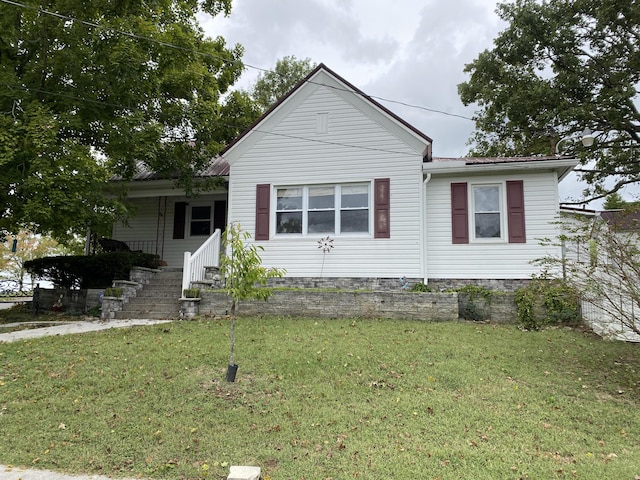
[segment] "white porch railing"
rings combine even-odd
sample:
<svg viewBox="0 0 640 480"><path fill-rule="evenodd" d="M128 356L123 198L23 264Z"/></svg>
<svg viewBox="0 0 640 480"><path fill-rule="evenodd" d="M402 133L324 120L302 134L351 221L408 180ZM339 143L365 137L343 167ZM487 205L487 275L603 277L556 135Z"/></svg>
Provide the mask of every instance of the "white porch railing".
<svg viewBox="0 0 640 480"><path fill-rule="evenodd" d="M184 253L183 275L182 282L182 290L190 288L191 282L195 281L204 280L205 276L205 266L219 266L220 251L221 245L221 233L220 229L216 229L214 233L201 245L193 255L189 252Z"/></svg>

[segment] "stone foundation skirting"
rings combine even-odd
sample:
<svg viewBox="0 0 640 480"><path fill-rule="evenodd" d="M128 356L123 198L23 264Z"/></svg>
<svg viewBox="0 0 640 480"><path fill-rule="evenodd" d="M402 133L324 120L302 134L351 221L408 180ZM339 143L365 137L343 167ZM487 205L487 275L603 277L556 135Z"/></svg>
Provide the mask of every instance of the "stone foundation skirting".
<svg viewBox="0 0 640 480"><path fill-rule="evenodd" d="M413 278L373 278L351 277L286 277L269 279L268 287L285 287L315 289L360 290L383 291L411 290L415 285L423 283L423 279ZM471 285L485 288L489 290L513 292L527 285L531 281L527 279L441 279L435 278L428 280L427 285L430 291L437 292L454 290Z"/></svg>
<svg viewBox="0 0 640 480"><path fill-rule="evenodd" d="M427 286L433 291L444 291L458 289L467 286L476 286L485 288L492 291L503 292L514 292L521 288L525 287L530 281L530 279L429 279Z"/></svg>
<svg viewBox="0 0 640 480"><path fill-rule="evenodd" d="M378 318L411 319L436 321L453 320L458 319L458 303L457 294L453 293L364 292L352 292L320 291L300 289L275 291L267 301L251 300L240 302L237 308L237 314L243 316L270 315L294 316L316 318ZM203 291L200 296L199 315L225 315L229 313L231 302L223 292Z"/></svg>
<svg viewBox="0 0 640 480"><path fill-rule="evenodd" d="M276 290L267 301L249 300L240 302L236 312L240 316L255 316L266 315L319 318L375 318L408 319L431 321L446 321L463 319L504 323L512 323L516 321L516 309L513 293L497 292L488 300L481 298L474 298L455 292L396 292L382 291L376 292L320 291L308 289L296 289L292 290ZM201 298L198 311L198 315L224 316L230 314L231 300L222 291L206 290L200 292Z"/></svg>

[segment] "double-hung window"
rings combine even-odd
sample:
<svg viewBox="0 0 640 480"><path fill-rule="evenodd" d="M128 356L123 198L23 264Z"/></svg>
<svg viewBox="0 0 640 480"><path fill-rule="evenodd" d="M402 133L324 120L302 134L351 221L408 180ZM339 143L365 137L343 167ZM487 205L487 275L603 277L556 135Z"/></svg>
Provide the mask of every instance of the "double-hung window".
<svg viewBox="0 0 640 480"><path fill-rule="evenodd" d="M476 239L498 239L502 238L502 194L500 185L473 185L473 211L474 233Z"/></svg>
<svg viewBox="0 0 640 480"><path fill-rule="evenodd" d="M286 188L277 188L276 219L276 229L277 233L302 233L303 211L303 187L290 187Z"/></svg>
<svg viewBox="0 0 640 480"><path fill-rule="evenodd" d="M452 244L467 244L471 241L485 242L498 241L513 243L526 243L526 227L524 185L523 180L508 180L504 183L470 184L463 182L457 182L451 183L451 218Z"/></svg>
<svg viewBox="0 0 640 480"><path fill-rule="evenodd" d="M280 187L276 189L276 234L331 234L354 233L369 233L370 184L358 184Z"/></svg>
<svg viewBox="0 0 640 480"><path fill-rule="evenodd" d="M189 228L189 236L209 236L211 233L211 227L212 221L211 216L212 206L192 206Z"/></svg>
<svg viewBox="0 0 640 480"><path fill-rule="evenodd" d="M340 195L341 205L340 218L341 232L346 233L350 233L363 232L368 233L369 229L369 185L348 185L340 187Z"/></svg>
<svg viewBox="0 0 640 480"><path fill-rule="evenodd" d="M308 187L308 198L307 229L308 233L334 233L336 220L335 209L336 200L335 195L335 187L329 186L321 187Z"/></svg>

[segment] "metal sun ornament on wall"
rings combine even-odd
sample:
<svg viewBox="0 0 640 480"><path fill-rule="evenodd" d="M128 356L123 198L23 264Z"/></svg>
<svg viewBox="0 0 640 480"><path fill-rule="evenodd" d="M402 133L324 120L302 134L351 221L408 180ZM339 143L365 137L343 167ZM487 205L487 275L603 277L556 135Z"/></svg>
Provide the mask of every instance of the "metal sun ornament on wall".
<svg viewBox="0 0 640 480"><path fill-rule="evenodd" d="M323 260L321 270L321 276L322 278L324 265L326 254L331 252L334 247L333 240L329 236L322 238L318 241L318 248L323 254Z"/></svg>

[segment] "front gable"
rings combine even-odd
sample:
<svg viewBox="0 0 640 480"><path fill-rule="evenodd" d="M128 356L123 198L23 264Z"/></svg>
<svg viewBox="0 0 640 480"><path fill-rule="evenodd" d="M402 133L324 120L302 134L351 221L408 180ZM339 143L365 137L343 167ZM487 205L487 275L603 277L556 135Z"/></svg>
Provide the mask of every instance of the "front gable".
<svg viewBox="0 0 640 480"><path fill-rule="evenodd" d="M344 134L346 142L340 145L367 150L379 148L372 131L372 139L365 136L348 137L348 133L360 133L363 126L353 122L357 120L376 123L380 129L406 145L410 152L420 154L423 158L430 154L432 140L327 68L321 64L284 97L272 107L251 127L237 138L221 154L229 164L233 165L258 143L270 136L285 136L305 142L328 143L333 140L334 135L340 131Z"/></svg>
<svg viewBox="0 0 640 480"><path fill-rule="evenodd" d="M429 152L432 141L321 65L222 154L230 166L229 222L237 222L264 246L263 260L266 265L286 268L289 276L311 276L323 274L330 276L421 276L422 163ZM318 253L318 242L327 236L334 240L330 257Z"/></svg>

